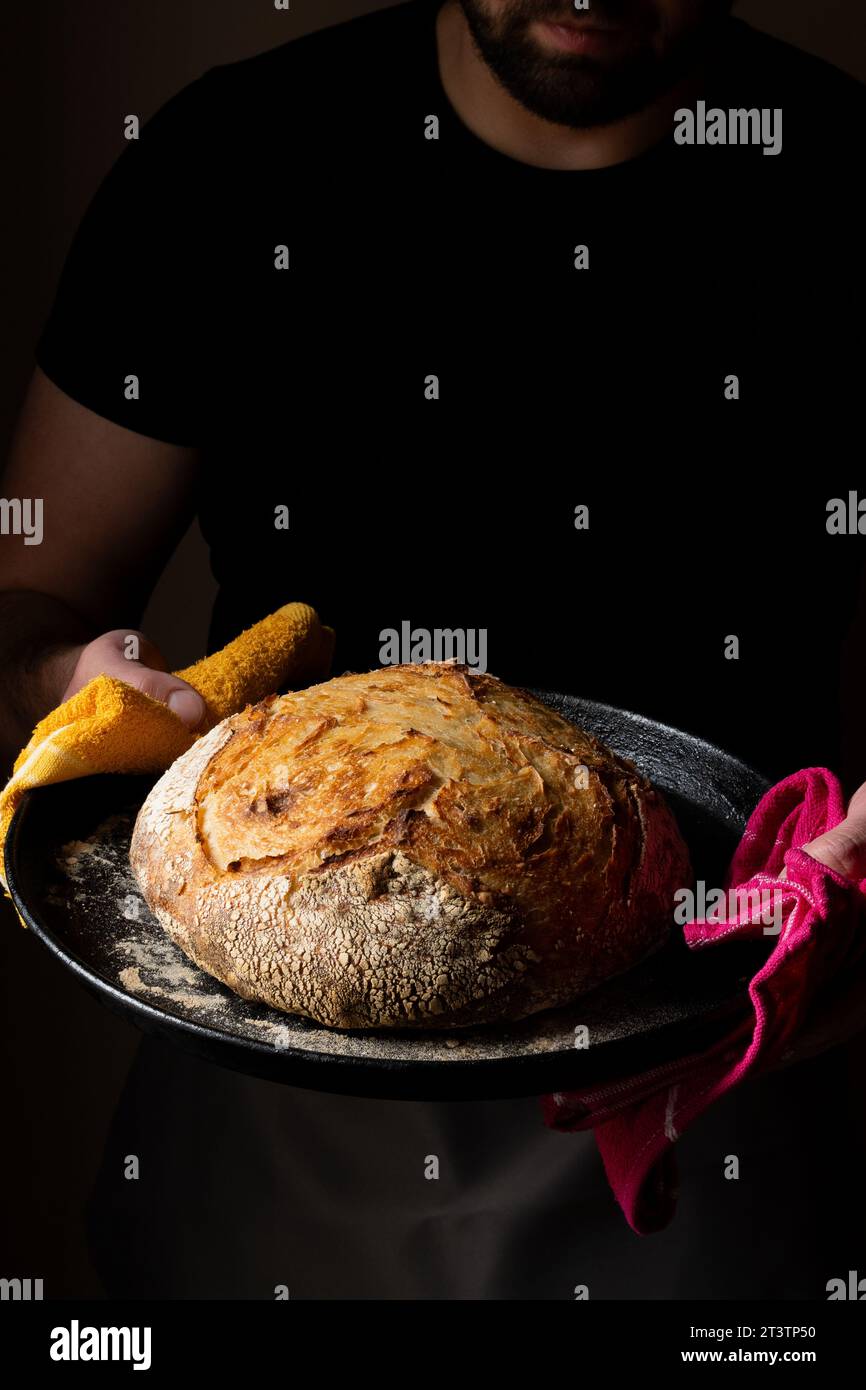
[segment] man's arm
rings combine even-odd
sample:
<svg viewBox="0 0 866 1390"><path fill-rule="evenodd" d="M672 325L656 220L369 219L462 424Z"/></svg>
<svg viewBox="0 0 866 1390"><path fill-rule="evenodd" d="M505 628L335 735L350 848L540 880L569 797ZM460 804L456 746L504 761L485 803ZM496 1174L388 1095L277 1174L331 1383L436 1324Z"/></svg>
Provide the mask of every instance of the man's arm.
<svg viewBox="0 0 866 1390"><path fill-rule="evenodd" d="M167 444L130 431L100 417L71 399L37 368L23 406L0 489L5 499L42 499L43 533L41 543L26 545L24 535L0 537L0 751L6 761L14 757L40 717L102 669L163 699L187 686L166 674L159 652L142 637L140 662L125 659L122 638L135 630L160 573L193 516L197 451ZM182 716L195 723L192 702Z"/></svg>

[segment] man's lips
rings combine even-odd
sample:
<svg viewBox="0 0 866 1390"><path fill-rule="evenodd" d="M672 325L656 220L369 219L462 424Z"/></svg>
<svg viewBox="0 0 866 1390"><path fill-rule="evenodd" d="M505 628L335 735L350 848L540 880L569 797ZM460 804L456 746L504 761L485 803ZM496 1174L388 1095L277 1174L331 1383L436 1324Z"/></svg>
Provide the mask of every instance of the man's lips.
<svg viewBox="0 0 866 1390"><path fill-rule="evenodd" d="M601 26L590 20L570 20L562 22L540 21L538 27L544 34L545 39L563 51L588 54L602 53L616 45L621 36L622 30L609 26Z"/></svg>

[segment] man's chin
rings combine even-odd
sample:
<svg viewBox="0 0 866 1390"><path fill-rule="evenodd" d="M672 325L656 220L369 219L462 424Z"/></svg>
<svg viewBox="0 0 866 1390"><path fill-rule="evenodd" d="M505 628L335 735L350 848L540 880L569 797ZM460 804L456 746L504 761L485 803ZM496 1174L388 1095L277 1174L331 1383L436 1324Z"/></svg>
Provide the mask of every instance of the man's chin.
<svg viewBox="0 0 866 1390"><path fill-rule="evenodd" d="M639 112L654 100L663 85L661 66L653 55L633 46L630 51L613 54L567 53L553 50L529 30L507 44L491 42L487 35L475 36L483 58L500 83L516 101L539 117L555 124L580 129L610 124Z"/></svg>
<svg viewBox="0 0 866 1390"><path fill-rule="evenodd" d="M541 66L531 80L525 73L517 77L507 73L500 74L500 81L518 102L539 117L555 124L577 129L608 125L633 115L648 106L659 93L656 85L646 80L641 81L632 73L625 75L612 72L609 67L587 59L565 65L558 63L544 71Z"/></svg>
<svg viewBox="0 0 866 1390"><path fill-rule="evenodd" d="M701 57L730 10L730 0L701 0L706 12L698 10L695 25L672 39L646 24L611 24L608 29L601 18L594 38L590 32L593 26L571 25L571 38L549 30L559 28L551 18L514 19L509 25L494 26L482 0L458 0L481 58L513 98L536 115L555 124L579 129L612 124L643 111L676 85ZM599 7L599 16L608 16L614 7Z"/></svg>

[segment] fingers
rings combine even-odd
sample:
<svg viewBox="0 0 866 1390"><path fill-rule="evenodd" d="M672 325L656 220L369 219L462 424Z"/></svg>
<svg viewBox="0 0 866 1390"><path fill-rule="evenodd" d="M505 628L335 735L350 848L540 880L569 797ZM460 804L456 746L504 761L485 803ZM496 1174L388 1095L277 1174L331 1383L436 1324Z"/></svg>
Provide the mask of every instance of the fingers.
<svg viewBox="0 0 866 1390"><path fill-rule="evenodd" d="M185 682L166 671L164 659L158 649L144 634L123 629L104 634L82 648L62 699L68 699L95 677L102 674L114 677L164 703L193 731L204 721L205 707L202 697Z"/></svg>
<svg viewBox="0 0 866 1390"><path fill-rule="evenodd" d="M803 847L810 856L825 864L844 876L856 881L866 878L866 798L862 794L865 788L860 788L851 803L847 817L840 825L822 835Z"/></svg>
<svg viewBox="0 0 866 1390"><path fill-rule="evenodd" d="M861 826L857 832L845 823L828 832L803 847L805 852L845 877L858 881L866 876L866 826Z"/></svg>
<svg viewBox="0 0 866 1390"><path fill-rule="evenodd" d="M201 724L205 714L204 703L200 695L189 686L184 683L175 681L171 678L173 683L171 688L167 688L167 695L157 694L155 698L164 699L168 706L182 721L190 730L194 730Z"/></svg>

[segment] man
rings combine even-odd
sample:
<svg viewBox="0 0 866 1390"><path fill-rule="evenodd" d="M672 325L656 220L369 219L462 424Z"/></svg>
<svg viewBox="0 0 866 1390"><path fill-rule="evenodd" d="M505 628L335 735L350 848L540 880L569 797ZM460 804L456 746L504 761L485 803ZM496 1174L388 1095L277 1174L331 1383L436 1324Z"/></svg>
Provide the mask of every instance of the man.
<svg viewBox="0 0 866 1390"><path fill-rule="evenodd" d="M731 20L720 0L594 0L585 13L561 0L418 0L204 74L159 111L105 180L78 232L49 321L4 485L7 495L45 499L46 544L7 549L0 574L10 753L47 709L105 670L170 701L193 728L201 707L148 645L138 666L120 655L167 556L197 513L220 587L211 630L211 649L289 598L309 600L338 633L334 671L375 667L393 630L484 632L488 669L520 684L577 691L693 728L777 776L814 762L843 770L840 652L855 613L863 540L828 530L828 503L854 488L845 445L854 381L844 342L858 299L854 188L863 129L863 91L848 78ZM318 1297L567 1297L584 1282L600 1297L818 1296L835 1260L854 1269L859 1232L845 1245L831 1196L799 1220L800 1252L785 1247L785 1270L741 1260L744 1235L759 1219L771 1250L789 1232L802 1174L820 1160L795 1124L800 1071L769 1079L721 1107L683 1147L685 1201L678 1228L638 1247L612 1206L590 1138L543 1132L534 1102L400 1106L293 1092L211 1069L145 1043L118 1116L93 1214L101 1265L111 1293L264 1297L275 1282ZM121 1182L118 1156L140 1145L161 1174L159 1211ZM854 873L864 843L860 814L821 851ZM750 1153L749 1192L721 1196L721 1153ZM804 712L791 679L793 617L815 676ZM417 1178L426 1153L438 1154L444 1185ZM851 792L865 771L852 742L845 770ZM244 1221L211 1221L243 1193ZM840 1133L833 1162L855 1166L854 1149ZM839 1070L826 1058L818 1086L840 1089Z"/></svg>

